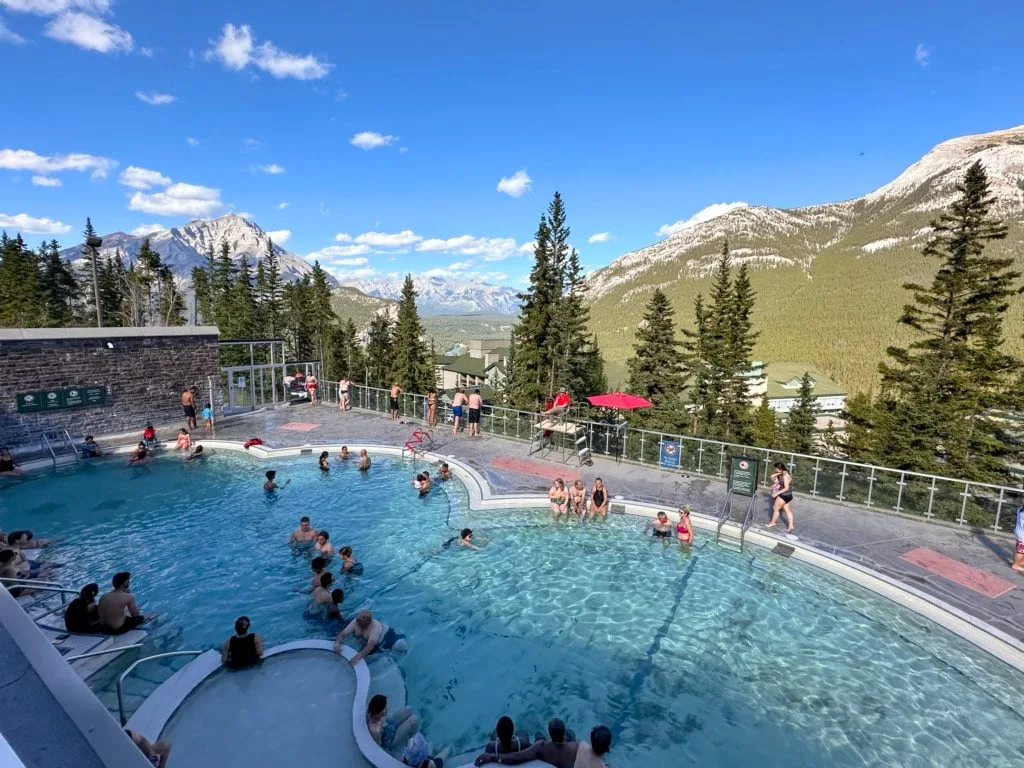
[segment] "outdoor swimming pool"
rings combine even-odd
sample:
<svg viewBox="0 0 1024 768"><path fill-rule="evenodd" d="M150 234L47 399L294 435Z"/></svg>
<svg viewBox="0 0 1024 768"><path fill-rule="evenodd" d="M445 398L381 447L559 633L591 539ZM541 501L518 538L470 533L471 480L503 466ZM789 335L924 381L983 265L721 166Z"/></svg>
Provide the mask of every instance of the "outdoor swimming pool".
<svg viewBox="0 0 1024 768"><path fill-rule="evenodd" d="M1024 675L917 615L827 573L753 548L742 554L717 547L701 535L690 554L640 535L643 520L619 516L597 525L552 524L543 510L468 513L465 488L454 482L421 501L409 487L411 467L396 458L378 457L367 478L346 464L322 478L314 456L263 463L239 454L221 453L192 468L169 456L137 470L117 456L76 472L28 480L0 491L0 526L25 527L64 539L48 556L63 564L62 581L107 580L115 570L130 569L140 606L163 615L148 641L157 651L220 646L238 614L248 614L268 646L305 637L329 638L334 629L303 616L310 571L307 559L290 554L285 541L302 513L330 532L334 545L352 544L366 574L342 580L347 615L363 605L409 636L410 652L396 659L406 675L410 705L422 715L424 732L437 748L450 744L458 754L482 745L502 713L532 734L557 714L582 735L598 722L611 726L616 737L610 762L618 768L667 768L683 763L728 766L780 763L812 766L1006 764L1024 755ZM464 524L493 539L483 552L441 549L440 544ZM272 466L293 483L272 501L261 490L262 472ZM317 672L295 681L301 695L318 695Z"/></svg>

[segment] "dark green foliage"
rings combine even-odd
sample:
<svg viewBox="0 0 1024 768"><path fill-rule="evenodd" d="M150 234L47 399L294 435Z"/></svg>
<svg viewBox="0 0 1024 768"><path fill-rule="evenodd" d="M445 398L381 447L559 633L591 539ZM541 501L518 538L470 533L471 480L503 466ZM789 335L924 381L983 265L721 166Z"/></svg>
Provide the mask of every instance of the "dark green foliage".
<svg viewBox="0 0 1024 768"><path fill-rule="evenodd" d="M365 375L365 359L363 351L358 342L358 333L355 323L349 317L345 322L333 327L330 335L327 356L324 362L325 368L325 374L329 379L337 381L344 377L357 382L362 382Z"/></svg>
<svg viewBox="0 0 1024 768"><path fill-rule="evenodd" d="M873 453L898 467L988 482L1006 482L1010 478L1006 460L1012 450L1003 439L1000 412L1016 406L1016 384L1022 367L1019 360L1005 351L1003 325L1011 296L1020 292L1019 273L1011 270L1012 260L986 254L986 244L1006 237L1006 226L990 214L993 202L984 169L978 161L968 169L951 209L932 224L934 232L922 255L939 260L939 267L930 287L908 282L904 287L912 293L913 303L906 305L899 321L918 337L905 348L889 347L891 362L881 364L882 393L875 411L875 428L872 434Z"/></svg>
<svg viewBox="0 0 1024 768"><path fill-rule="evenodd" d="M801 383L797 396L797 402L789 412L786 420L784 432L784 449L798 453L812 454L815 446L816 410L815 396L813 390L814 382L809 373L805 372L801 379Z"/></svg>
<svg viewBox="0 0 1024 768"><path fill-rule="evenodd" d="M0 327L39 327L47 324L48 314L42 300L41 281L38 258L25 244L20 235L11 238L4 231L0 236Z"/></svg>
<svg viewBox="0 0 1024 768"><path fill-rule="evenodd" d="M366 361L366 370L364 376L364 382L370 386L383 387L390 386L390 378L391 362L394 351L394 340L393 323L388 313L383 312L373 317L370 323L365 353Z"/></svg>
<svg viewBox="0 0 1024 768"><path fill-rule="evenodd" d="M875 462L873 439L873 433L876 415L875 406L869 394L863 393L859 393L847 398L842 416L846 424L845 433L841 442L841 450L845 457L857 462L870 463Z"/></svg>
<svg viewBox="0 0 1024 768"><path fill-rule="evenodd" d="M54 327L66 327L74 324L76 306L79 300L80 286L76 277L69 264L62 259L57 241L52 239L48 244L41 245L39 254L40 276L39 284L43 302L46 308L47 324Z"/></svg>
<svg viewBox="0 0 1024 768"><path fill-rule="evenodd" d="M754 412L752 429L755 446L773 449L779 447L779 431L777 415L769 405L767 394L764 394L758 407Z"/></svg>
<svg viewBox="0 0 1024 768"><path fill-rule="evenodd" d="M516 364L510 389L513 404L519 407L536 409L550 393L550 371L553 363L554 337L554 312L559 298L556 286L559 280L550 255L550 230L546 216L542 215L535 237L534 264L531 270L528 290L518 296L522 302L520 318L513 331L516 350Z"/></svg>
<svg viewBox="0 0 1024 768"><path fill-rule="evenodd" d="M433 359L429 354L423 339L424 331L418 315L415 300L416 295L411 274L407 274L402 289L402 295L397 308L397 320L394 331L391 376L405 392L425 393L427 388L435 384L435 377Z"/></svg>
<svg viewBox="0 0 1024 768"><path fill-rule="evenodd" d="M633 357L628 361L629 377L627 388L630 393L646 398L654 404L652 408L630 412L630 423L636 426L671 431L681 430L686 424L687 418L683 396L686 380L682 343L677 337L673 310L663 291L655 289L648 303L637 331Z"/></svg>

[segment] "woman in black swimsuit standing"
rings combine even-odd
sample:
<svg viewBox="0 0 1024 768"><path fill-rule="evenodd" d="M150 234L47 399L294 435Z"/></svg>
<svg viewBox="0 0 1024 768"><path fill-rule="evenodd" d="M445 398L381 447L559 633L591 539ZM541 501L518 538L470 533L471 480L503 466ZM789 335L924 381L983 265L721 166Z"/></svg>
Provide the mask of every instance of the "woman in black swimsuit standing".
<svg viewBox="0 0 1024 768"><path fill-rule="evenodd" d="M792 476L787 470L785 464L780 461L773 464L771 493L773 500L773 508L772 517L766 527L770 528L776 525L781 511L786 520L787 526L786 533L792 533L794 529L793 513L790 506L793 499L792 484Z"/></svg>
<svg viewBox="0 0 1024 768"><path fill-rule="evenodd" d="M606 517L608 510L608 492L601 478L597 478L591 492L590 515L593 518L599 516Z"/></svg>

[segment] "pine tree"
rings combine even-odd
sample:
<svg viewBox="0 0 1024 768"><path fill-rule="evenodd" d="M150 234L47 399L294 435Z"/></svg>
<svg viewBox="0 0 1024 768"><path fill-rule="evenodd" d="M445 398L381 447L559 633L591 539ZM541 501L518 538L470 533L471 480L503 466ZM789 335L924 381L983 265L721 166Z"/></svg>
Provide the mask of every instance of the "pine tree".
<svg viewBox="0 0 1024 768"><path fill-rule="evenodd" d="M357 382L363 380L365 373L365 364L362 351L358 343L358 331L352 318L347 318L346 321L333 328L330 339L327 359L325 363L325 374L329 379L336 380L346 377Z"/></svg>
<svg viewBox="0 0 1024 768"><path fill-rule="evenodd" d="M180 326L186 324L184 296L172 271L169 267L162 265L158 272L157 296L156 301L157 324L164 326Z"/></svg>
<svg viewBox="0 0 1024 768"><path fill-rule="evenodd" d="M1010 476L1005 459L1013 452L1002 438L999 412L1013 407L1017 396L1015 387L1022 363L1003 349L1003 324L1011 296L1020 292L1019 273L1011 269L1012 259L986 254L986 244L1006 237L1007 227L990 213L995 199L990 193L986 174L980 162L974 162L957 188L959 195L946 213L932 223L933 235L922 255L939 260L939 268L929 288L912 282L903 286L912 293L913 303L906 305L899 322L913 330L919 337L906 348L890 347L887 351L893 362L881 364L882 392L876 412L875 451L897 467L944 474L984 482L1006 482Z"/></svg>
<svg viewBox="0 0 1024 768"><path fill-rule="evenodd" d="M432 386L435 380L433 360L429 358L427 349L423 341L424 330L419 318L415 300L416 296L411 274L407 274L403 285L401 297L397 309L397 320L393 338L392 377L405 392L425 393L428 387Z"/></svg>
<svg viewBox="0 0 1024 768"><path fill-rule="evenodd" d="M270 338L276 338L280 332L282 305L282 285L279 262L279 258L272 240L268 237L267 244L267 253L264 260L265 268L265 286L263 300L263 321L264 333Z"/></svg>
<svg viewBox="0 0 1024 768"><path fill-rule="evenodd" d="M45 325L48 319L48 314L40 286L41 278L37 256L27 247L20 234L11 239L4 230L0 236L0 327L39 327Z"/></svg>
<svg viewBox="0 0 1024 768"><path fill-rule="evenodd" d="M80 290L78 281L73 271L61 256L59 246L56 240L52 240L47 244L43 244L40 248L39 256L40 268L40 290L45 303L48 324L55 327L69 327L75 320L75 306Z"/></svg>
<svg viewBox="0 0 1024 768"><path fill-rule="evenodd" d="M230 290L227 302L227 310L228 322L221 327L221 336L233 339L253 339L256 335L256 305L252 282L252 276L247 256L243 255L239 263L238 270Z"/></svg>
<svg viewBox="0 0 1024 768"><path fill-rule="evenodd" d="M316 260L311 275L311 282L308 312L308 319L311 325L313 333L313 341L316 352L316 359L321 361L325 359L328 337L332 329L337 323L337 317L333 310L331 302L331 290L327 278L327 274Z"/></svg>
<svg viewBox="0 0 1024 768"><path fill-rule="evenodd" d="M224 328L229 327L231 322L229 306L232 289L236 282L236 268L231 256L230 246L225 240L221 245L220 251L213 268L210 279L212 308L214 313L214 319L223 332Z"/></svg>
<svg viewBox="0 0 1024 768"><path fill-rule="evenodd" d="M633 357L626 362L629 371L628 388L630 393L646 398L652 402L653 408L635 411L630 414L630 422L637 426L656 426L667 431L681 430L686 421L686 410L682 399L686 380L681 340L676 337L674 311L665 294L656 288L647 304L636 334Z"/></svg>
<svg viewBox="0 0 1024 768"><path fill-rule="evenodd" d="M858 393L846 399L842 417L846 424L841 442L842 453L851 460L866 463L876 463L874 450L875 405L872 400L870 394Z"/></svg>
<svg viewBox="0 0 1024 768"><path fill-rule="evenodd" d="M750 387L759 383L763 376L763 370L753 371L753 352L759 333L753 330L752 318L756 297L751 285L747 264L741 264L736 273L728 318L727 348L729 357L727 363L728 369L727 404L735 438L742 443L750 438L752 421L750 398Z"/></svg>
<svg viewBox="0 0 1024 768"><path fill-rule="evenodd" d="M311 330L306 317L312 290L308 275L299 280L285 285L282 292L281 334L287 342L288 354L291 359L299 361L314 359L315 353Z"/></svg>
<svg viewBox="0 0 1024 768"><path fill-rule="evenodd" d="M215 322L209 274L205 267L195 266L191 272L191 278L195 301L195 314L194 321L196 325Z"/></svg>
<svg viewBox="0 0 1024 768"><path fill-rule="evenodd" d="M519 408L537 409L550 392L550 373L555 345L553 334L553 318L559 297L560 276L553 265L550 250L550 230L546 216L542 215L535 237L534 264L531 270L528 290L518 295L522 303L519 321L513 330L516 353L516 361L510 387L512 403Z"/></svg>
<svg viewBox="0 0 1024 768"><path fill-rule="evenodd" d="M381 312L372 318L369 325L367 343L365 352L366 362L366 372L363 378L370 386L383 387L391 385L389 380L394 347L393 336L393 325L390 315L386 312Z"/></svg>
<svg viewBox="0 0 1024 768"><path fill-rule="evenodd" d="M707 434L707 413L712 406L711 397L709 349L710 341L710 327L708 315L702 295L698 294L694 301L694 311L695 327L693 331L683 329L685 340L683 346L685 357L685 365L691 374L690 400L692 413L691 418L693 435Z"/></svg>
<svg viewBox="0 0 1024 768"><path fill-rule="evenodd" d="M814 382L808 371L801 378L800 386L797 395L797 402L789 412L787 418L784 431L785 448L796 453L812 454L815 444L816 420L816 402L813 389Z"/></svg>
<svg viewBox="0 0 1024 768"><path fill-rule="evenodd" d="M754 439L754 445L764 448L773 449L779 447L777 414L770 406L766 392L762 397L760 404L754 413L752 430Z"/></svg>

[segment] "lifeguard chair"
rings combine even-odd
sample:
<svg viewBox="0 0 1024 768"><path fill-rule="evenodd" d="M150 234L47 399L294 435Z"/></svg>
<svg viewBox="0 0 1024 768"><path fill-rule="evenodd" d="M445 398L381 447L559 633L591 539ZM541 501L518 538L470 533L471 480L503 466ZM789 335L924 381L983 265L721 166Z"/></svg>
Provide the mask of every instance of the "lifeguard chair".
<svg viewBox="0 0 1024 768"><path fill-rule="evenodd" d="M580 466L593 464L589 444L589 433L580 418L579 406L572 404L564 388L557 398L548 398L545 404L545 410L538 414L530 444L529 455L540 454L545 458L556 456L564 463L568 462L571 456L576 456Z"/></svg>

